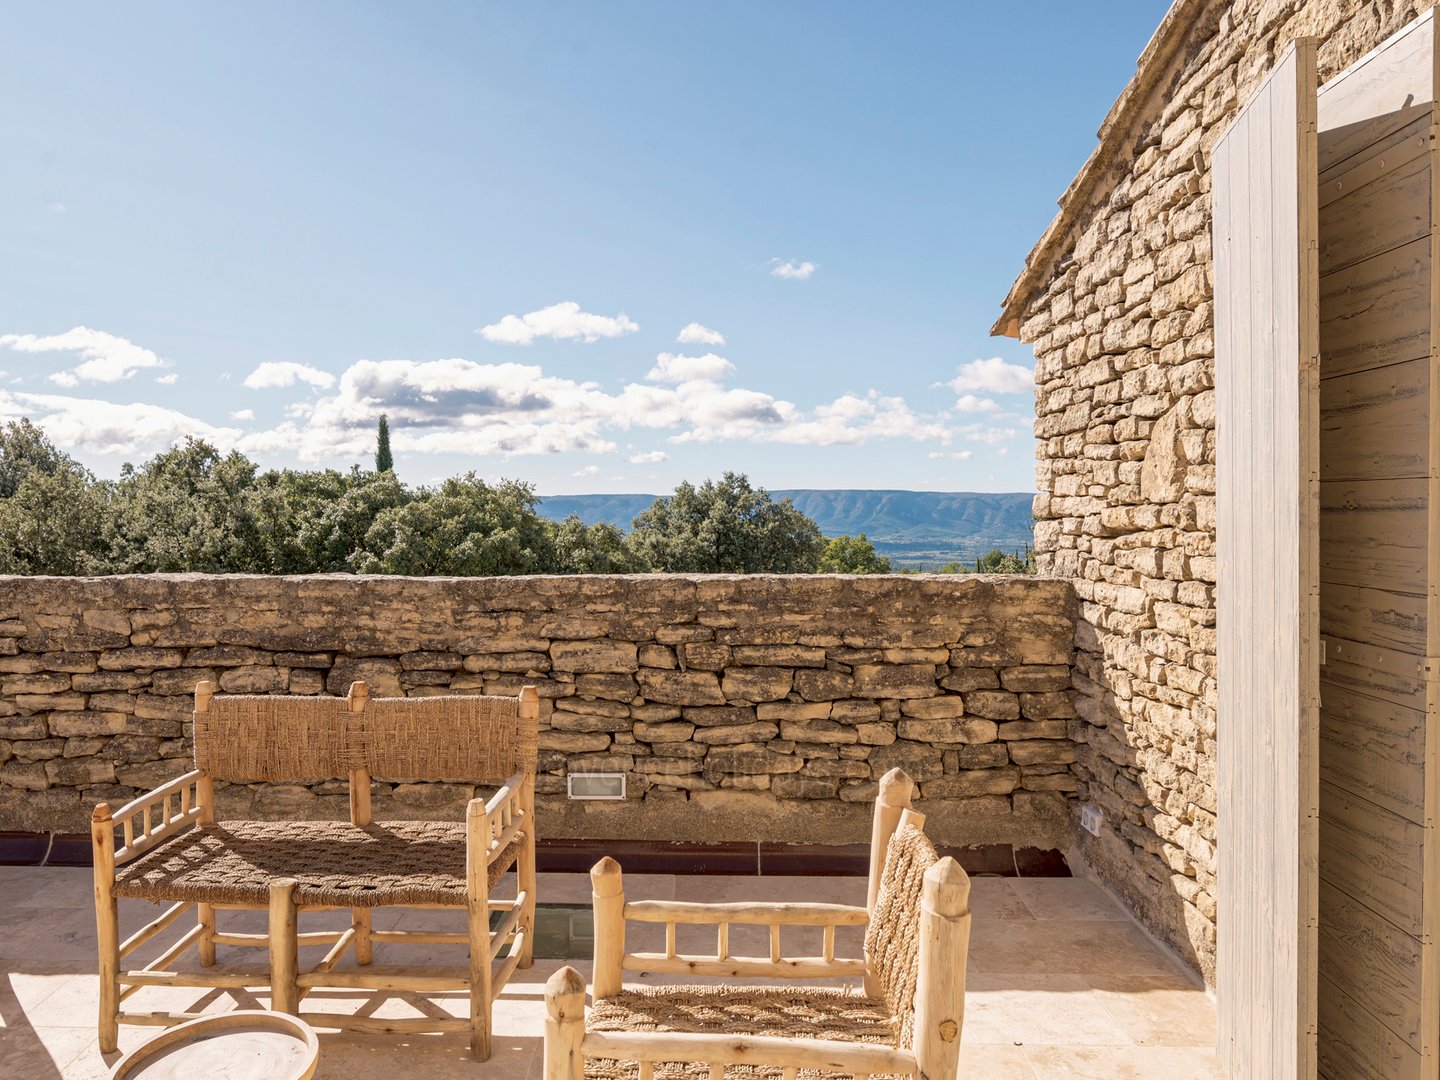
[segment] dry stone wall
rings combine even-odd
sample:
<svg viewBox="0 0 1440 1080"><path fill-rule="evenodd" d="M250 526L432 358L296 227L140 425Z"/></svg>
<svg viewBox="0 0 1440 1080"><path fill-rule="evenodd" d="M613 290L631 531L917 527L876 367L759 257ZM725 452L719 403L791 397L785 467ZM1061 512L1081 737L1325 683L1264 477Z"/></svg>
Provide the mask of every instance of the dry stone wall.
<svg viewBox="0 0 1440 1080"><path fill-rule="evenodd" d="M0 578L0 830L83 831L96 801L121 802L190 768L189 726L194 686L205 678L231 693L343 694L352 680L365 679L375 696L513 692L534 683L542 699L538 788L542 835L702 841L763 840L841 843L865 841L877 777L898 764L917 779L933 833L945 843L1064 846L1074 751L1069 737L1075 602L1068 583L1025 577L909 576L605 576L457 579L163 575L90 579ZM232 786L217 793L228 816L344 817L348 805L343 782L325 784ZM474 790L464 785L376 783L376 814L400 817L458 813ZM571 802L563 795L569 771L626 772L629 798L623 803Z"/></svg>
<svg viewBox="0 0 1440 1080"><path fill-rule="evenodd" d="M1105 824L1098 839L1075 830L1084 857L1145 921L1212 979L1215 938L1216 749L1215 464L1210 154L1217 140L1289 42L1300 36L1319 36L1321 79L1329 79L1431 5L1349 0L1182 2L1184 40L1162 72L1151 72L1150 97L1134 126L1109 142L1116 157L1047 283L1030 301L1019 332L1037 353L1037 554L1042 571L1073 580L1081 606L1075 685L1080 720L1075 729L1080 797L1104 810Z"/></svg>

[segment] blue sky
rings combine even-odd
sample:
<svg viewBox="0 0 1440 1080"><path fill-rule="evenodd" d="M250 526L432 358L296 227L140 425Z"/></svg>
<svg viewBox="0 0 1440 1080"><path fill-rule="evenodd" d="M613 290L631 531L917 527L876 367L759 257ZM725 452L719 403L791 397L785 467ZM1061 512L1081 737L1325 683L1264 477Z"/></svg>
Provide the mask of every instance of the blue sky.
<svg viewBox="0 0 1440 1080"><path fill-rule="evenodd" d="M268 467L343 467L372 460L375 417L390 415L400 477L417 484L466 471L531 480L541 493L662 491L734 468L767 487L890 487L941 490L1030 490L1034 483L1028 348L987 334L1001 301L1165 9L1158 0L1086 4L616 3L33 4L8 9L0 62L0 420L27 415L103 477L192 433L242 450Z"/></svg>

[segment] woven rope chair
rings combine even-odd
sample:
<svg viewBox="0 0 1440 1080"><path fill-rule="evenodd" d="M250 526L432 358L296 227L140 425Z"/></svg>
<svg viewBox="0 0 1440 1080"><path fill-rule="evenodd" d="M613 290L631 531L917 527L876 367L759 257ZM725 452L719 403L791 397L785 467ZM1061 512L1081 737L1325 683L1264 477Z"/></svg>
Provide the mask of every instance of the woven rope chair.
<svg viewBox="0 0 1440 1080"><path fill-rule="evenodd" d="M372 1031L470 1031L473 1057L489 1058L491 1002L516 968L532 964L535 891L534 789L539 705L535 687L525 687L517 698L461 696L371 700L364 682L354 683L347 698L214 695L210 682L197 686L194 719L194 770L113 811L102 802L91 817L101 988L99 1038L102 1052L114 1051L120 1023L171 1024L194 1018L191 1013L121 1012L121 1003L147 985L269 989L273 1008L300 1016L320 1026ZM214 783L318 782L349 781L350 821L217 821ZM469 1018L390 1020L299 1011L302 1000L315 989L366 989L404 992L469 991ZM372 821L371 778L395 781L453 781L499 787L492 798L471 800L464 821ZM378 906L463 909L468 913L465 933L375 931L371 917ZM467 968L372 968L374 944L468 944ZM121 971L121 960L193 909L197 924L145 969ZM118 933L118 899L141 899L172 905L159 917L121 943ZM216 968L216 945L267 948L269 976ZM224 933L217 929L216 912L223 909L266 910L268 934ZM300 910L350 909L352 925L345 931L298 932ZM514 901L490 901L493 886L513 867L518 889ZM297 950L314 945L329 947L320 962L302 971ZM203 971L170 970L193 945ZM345 954L352 952L357 970L334 970ZM493 932L489 925L494 911L503 912Z"/></svg>
<svg viewBox="0 0 1440 1080"><path fill-rule="evenodd" d="M607 858L594 868L595 957L592 1007L586 1015L584 978L573 968L561 968L546 985L545 1078L558 1080L721 1080L726 1071L749 1080L793 1080L825 1073L953 1080L957 1072L970 925L968 876L952 858L939 858L923 832L924 817L908 808L914 783L897 768L881 781L872 834L869 899L865 908L828 904L625 902L619 866ZM699 985L623 988L626 970L699 976L795 979L864 977L864 995L830 987ZM779 930L787 924L823 928L822 957L785 958ZM769 957L737 957L729 952L729 926L736 923L770 927ZM665 923L667 944L664 953L625 953L625 922ZM717 945L714 955L702 957L677 953L677 924L716 925ZM864 960L835 958L835 928L866 926Z"/></svg>

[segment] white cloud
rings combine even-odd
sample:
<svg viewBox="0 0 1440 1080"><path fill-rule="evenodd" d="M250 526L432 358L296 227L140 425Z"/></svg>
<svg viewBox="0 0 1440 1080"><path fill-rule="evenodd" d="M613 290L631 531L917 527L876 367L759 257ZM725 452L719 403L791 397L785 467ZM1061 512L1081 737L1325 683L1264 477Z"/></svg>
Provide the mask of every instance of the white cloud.
<svg viewBox="0 0 1440 1080"><path fill-rule="evenodd" d="M60 215L64 215L68 212L65 204L56 202L48 205L48 209L53 213Z"/></svg>
<svg viewBox="0 0 1440 1080"><path fill-rule="evenodd" d="M700 380L717 382L734 373L734 366L724 358L712 353L696 357L661 352L657 357L657 363L646 376L648 380L672 383L682 383Z"/></svg>
<svg viewBox="0 0 1440 1080"><path fill-rule="evenodd" d="M497 343L529 345L537 338L568 340L580 339L589 344L603 338L614 338L638 331L640 327L622 312L613 317L597 315L581 311L578 302L566 301L520 316L508 314L497 323L482 327L478 332L488 341Z"/></svg>
<svg viewBox="0 0 1440 1080"><path fill-rule="evenodd" d="M957 399L954 408L960 412L998 413L1002 411L999 405L991 399L978 397L972 394L963 394Z"/></svg>
<svg viewBox="0 0 1440 1080"><path fill-rule="evenodd" d="M158 376L153 380L158 384L163 385L174 385L178 379L178 375L174 372Z"/></svg>
<svg viewBox="0 0 1440 1080"><path fill-rule="evenodd" d="M979 359L960 365L957 376L942 385L947 386L960 395L968 391L978 391L992 393L1031 393L1034 389L1034 375L1031 369L1018 364L1010 363L999 357Z"/></svg>
<svg viewBox="0 0 1440 1080"><path fill-rule="evenodd" d="M254 419L254 413L252 409L241 409L230 413L230 419L238 421L249 421Z"/></svg>
<svg viewBox="0 0 1440 1080"><path fill-rule="evenodd" d="M772 259L770 274L775 277L788 280L807 280L813 275L817 268L815 263L808 261L787 260L782 262L778 257Z"/></svg>
<svg viewBox="0 0 1440 1080"><path fill-rule="evenodd" d="M164 362L155 353L121 337L82 326L78 326L61 334L46 336L23 334L0 335L0 347L24 353L64 352L78 354L84 361L70 370L51 374L50 379L60 385L70 387L81 381L110 383L129 378L139 370L164 367Z"/></svg>
<svg viewBox="0 0 1440 1080"><path fill-rule="evenodd" d="M295 362L286 361L282 362L263 362L245 378L243 386L252 389L288 388L298 382L304 382L317 389L330 389L336 382L335 375L312 366Z"/></svg>
<svg viewBox="0 0 1440 1080"><path fill-rule="evenodd" d="M583 467L572 474L577 477L589 477L597 475L601 472L600 467L594 464Z"/></svg>
<svg viewBox="0 0 1440 1080"><path fill-rule="evenodd" d="M677 335L676 342L684 344L700 344L717 346L725 344L725 339L722 333L696 322L691 322L681 329Z"/></svg>
<svg viewBox="0 0 1440 1080"><path fill-rule="evenodd" d="M669 456L665 451L652 451L633 454L626 459L629 464L643 464L658 463L667 460Z"/></svg>
<svg viewBox="0 0 1440 1080"><path fill-rule="evenodd" d="M963 461L970 460L973 456L974 451L968 450L954 452L931 452L926 456L932 460L950 460Z"/></svg>
<svg viewBox="0 0 1440 1080"><path fill-rule="evenodd" d="M27 415L60 446L105 454L130 454L162 450L189 435L204 438L222 448L230 448L241 433L237 429L218 427L176 410L143 403L126 404L67 396L0 391L0 415Z"/></svg>
<svg viewBox="0 0 1440 1080"><path fill-rule="evenodd" d="M996 427L984 427L980 425L974 425L961 431L962 437L968 441L983 443L994 447L1005 441L1023 435L1022 431L1010 428Z"/></svg>

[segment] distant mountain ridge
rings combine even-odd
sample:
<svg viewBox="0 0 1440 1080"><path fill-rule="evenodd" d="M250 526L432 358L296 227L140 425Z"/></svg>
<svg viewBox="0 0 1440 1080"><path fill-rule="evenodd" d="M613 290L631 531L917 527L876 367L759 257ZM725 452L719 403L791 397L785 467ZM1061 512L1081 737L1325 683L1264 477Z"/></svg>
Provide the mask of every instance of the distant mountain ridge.
<svg viewBox="0 0 1440 1080"><path fill-rule="evenodd" d="M790 498L796 507L816 521L825 536L865 533L879 552L900 566L933 569L950 561L968 562L996 548L1007 551L1020 550L1031 542L1033 494L1024 492L995 493L838 489L784 489L769 492L775 500ZM649 508L658 496L643 494L549 496L541 498L538 509L545 516L560 520L574 513L588 524L604 521L628 531L635 516Z"/></svg>

